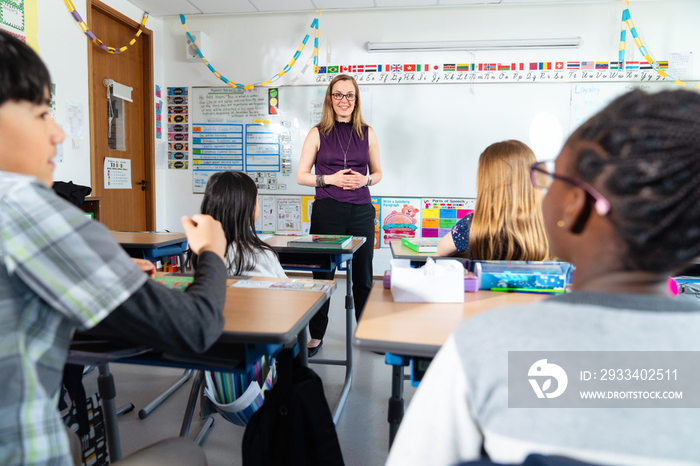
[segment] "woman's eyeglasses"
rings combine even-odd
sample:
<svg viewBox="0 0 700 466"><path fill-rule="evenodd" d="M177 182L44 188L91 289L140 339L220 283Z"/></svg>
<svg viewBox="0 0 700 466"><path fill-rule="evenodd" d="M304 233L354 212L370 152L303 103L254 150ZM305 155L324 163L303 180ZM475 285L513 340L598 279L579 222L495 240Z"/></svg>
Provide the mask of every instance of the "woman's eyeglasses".
<svg viewBox="0 0 700 466"><path fill-rule="evenodd" d="M599 215L604 216L608 214L611 208L608 200L590 185L580 180L554 173L554 161L533 163L530 168L530 178L534 187L542 189L549 189L555 179L571 184L582 189L595 200L595 209Z"/></svg>
<svg viewBox="0 0 700 466"><path fill-rule="evenodd" d="M344 98L346 98L348 102L352 102L354 101L356 97L354 93L347 94L337 93L333 93L332 95L333 99L337 101L341 101Z"/></svg>

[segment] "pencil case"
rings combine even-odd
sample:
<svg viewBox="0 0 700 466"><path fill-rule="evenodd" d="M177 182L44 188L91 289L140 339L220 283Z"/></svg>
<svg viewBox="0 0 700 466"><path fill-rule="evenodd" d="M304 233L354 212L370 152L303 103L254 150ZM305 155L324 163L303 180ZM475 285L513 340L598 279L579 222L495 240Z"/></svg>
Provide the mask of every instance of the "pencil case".
<svg viewBox="0 0 700 466"><path fill-rule="evenodd" d="M475 273L469 272L465 270L464 287L465 292L475 292L479 290L480 286L480 282L479 278ZM385 289L391 289L391 270L389 269L385 271L383 278L383 285Z"/></svg>

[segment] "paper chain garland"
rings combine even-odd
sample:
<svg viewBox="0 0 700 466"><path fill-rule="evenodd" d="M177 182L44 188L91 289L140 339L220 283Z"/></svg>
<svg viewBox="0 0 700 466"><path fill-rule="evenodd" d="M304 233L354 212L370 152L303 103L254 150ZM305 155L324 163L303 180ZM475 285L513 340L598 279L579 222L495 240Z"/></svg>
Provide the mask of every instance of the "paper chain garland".
<svg viewBox="0 0 700 466"><path fill-rule="evenodd" d="M88 38L107 52L113 54L118 54L124 52L127 48L135 43L137 39L142 33L148 18L149 14L144 12L139 28L135 35L127 45L117 48L111 47L106 45L99 39L95 35L89 28L86 22L82 20L71 0L64 0L65 4L72 15Z"/></svg>
<svg viewBox="0 0 700 466"><path fill-rule="evenodd" d="M217 71L210 63L202 53L200 49L196 46L195 41L188 28L187 28L185 16L181 14L180 18L183 29L191 43L195 48L201 60L215 76L230 87L242 89L252 89L255 87L265 86L275 82L290 70L294 65L308 42L311 35L307 34L299 46L293 57L287 65L282 70L266 81L253 84L239 84L230 80ZM310 26L314 31L314 35L313 70L316 75L318 71L319 23L317 18L313 20Z"/></svg>
<svg viewBox="0 0 700 466"><path fill-rule="evenodd" d="M653 68L660 75L667 81L680 86L686 87L687 83L676 79L663 70L657 61L650 54L640 38L630 14L629 7L630 7L629 0L621 0L623 10L621 24L621 31L619 53L619 60L621 69L625 68L624 62L626 45L626 34L625 25L628 28L639 50L646 60ZM695 86L696 89L700 89L700 84Z"/></svg>

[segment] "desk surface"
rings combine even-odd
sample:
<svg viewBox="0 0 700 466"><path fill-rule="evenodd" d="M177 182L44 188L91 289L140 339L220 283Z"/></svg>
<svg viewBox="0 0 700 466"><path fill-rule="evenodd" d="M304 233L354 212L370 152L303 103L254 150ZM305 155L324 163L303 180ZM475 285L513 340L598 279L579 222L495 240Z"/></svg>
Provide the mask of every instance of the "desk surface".
<svg viewBox="0 0 700 466"><path fill-rule="evenodd" d="M394 303L390 289L384 289L382 282L375 282L355 333L355 345L361 348L376 351L388 352L403 355L433 357L459 323L465 319L481 312L498 307L527 304L547 298L549 295L540 294L510 293L483 291L475 293L465 293L465 303Z"/></svg>
<svg viewBox="0 0 700 466"><path fill-rule="evenodd" d="M352 254L358 250L366 241L366 237L354 237L350 245L346 249L326 248L321 248L317 249L313 248L309 248L291 247L287 246L287 242L300 237L301 236L288 236L276 235L264 240L265 243L273 247L276 251L281 252L307 253L310 254Z"/></svg>
<svg viewBox="0 0 700 466"><path fill-rule="evenodd" d="M221 342L248 343L286 343L294 339L320 307L330 297L330 292L264 289L234 288L228 287L224 311L225 325ZM249 280L284 281L294 281L294 279L270 278L254 277ZM229 279L227 285L235 283L236 279Z"/></svg>
<svg viewBox="0 0 700 466"><path fill-rule="evenodd" d="M452 259L457 260L463 263L469 260L465 257L455 256L440 256L436 253L419 253L403 245L400 240L391 240L390 245L393 259L408 259L415 262L426 262L428 257L430 257L436 260L441 259Z"/></svg>
<svg viewBox="0 0 700 466"><path fill-rule="evenodd" d="M122 247L129 248L158 248L187 241L186 235L183 233L137 232L115 231L110 231L113 237Z"/></svg>

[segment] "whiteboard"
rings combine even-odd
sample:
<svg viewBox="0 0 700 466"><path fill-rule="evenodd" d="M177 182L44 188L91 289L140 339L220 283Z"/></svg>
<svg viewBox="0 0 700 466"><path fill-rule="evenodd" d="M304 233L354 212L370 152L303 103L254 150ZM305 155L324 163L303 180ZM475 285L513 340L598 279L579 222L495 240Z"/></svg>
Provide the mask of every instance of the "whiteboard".
<svg viewBox="0 0 700 466"><path fill-rule="evenodd" d="M476 198L476 171L479 155L489 144L508 139L518 139L534 147L530 137L531 125L536 116L546 113L556 116L563 134L562 144L575 128L618 96L637 87L651 92L678 87L666 82L633 83L627 82L601 83L549 83L439 84L369 85L360 87L363 117L374 129L379 142L383 179L370 189L373 196L467 198ZM231 121L250 123L264 118L272 127L291 132L291 173L277 175L286 185L286 191L260 190L261 194L314 194L314 188L296 185L295 177L303 143L308 132L320 119L326 86L292 86L279 88L279 114L269 116L266 104L245 117L231 115ZM200 114L196 104L199 94L210 88L193 88L191 107L192 121L196 124L207 118ZM536 152L539 160L546 157Z"/></svg>

